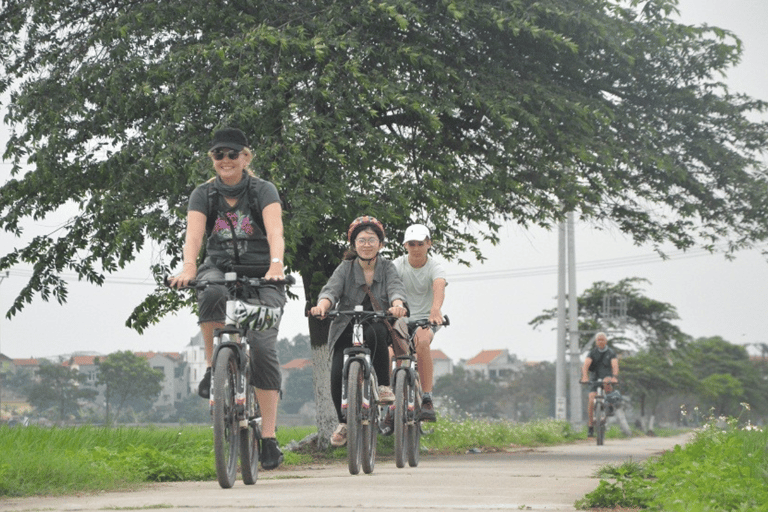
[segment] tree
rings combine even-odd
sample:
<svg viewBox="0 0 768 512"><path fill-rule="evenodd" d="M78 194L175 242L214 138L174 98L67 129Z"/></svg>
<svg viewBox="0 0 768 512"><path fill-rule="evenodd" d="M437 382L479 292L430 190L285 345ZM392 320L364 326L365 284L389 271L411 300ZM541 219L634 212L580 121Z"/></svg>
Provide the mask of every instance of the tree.
<svg viewBox="0 0 768 512"><path fill-rule="evenodd" d="M286 382L281 404L286 413L292 414L296 414L305 403L314 401L313 386L313 372L311 368L306 368L292 371L290 376Z"/></svg>
<svg viewBox="0 0 768 512"><path fill-rule="evenodd" d="M758 158L768 139L768 126L749 117L765 111L766 104L729 91L718 78L740 59L740 40L730 32L712 27L685 26L674 22L675 0L547 0L387 1L199 2L133 0L112 2L8 0L0 16L0 92L11 92L6 120L14 129L5 153L16 177L0 188L0 227L21 237L26 218L40 219L64 207L77 210L62 227L0 257L0 270L29 262L35 271L10 308L11 316L37 295L66 301L65 270L96 284L134 259L149 238L165 248L165 259L154 266L157 277L180 264L185 203L192 188L212 174L203 152L212 130L223 124L237 125L252 137L255 169L283 192L286 209L287 266L301 275L306 298L311 302L339 260L348 222L364 212L384 219L395 240L412 220L430 223L443 256L466 263L465 251L481 259L479 241L496 241L501 220L551 227L567 211L578 211L583 219L612 220L638 243L672 242L678 248L726 241L730 252L768 237L766 170ZM190 302L160 287L132 313L127 323L138 330ZM327 371L326 327L310 322L315 372ZM326 420L320 427L321 440L333 425Z"/></svg>
<svg viewBox="0 0 768 512"><path fill-rule="evenodd" d="M43 360L37 372L40 380L31 387L28 397L30 404L42 411L53 408L58 412L58 422L64 421L70 415L77 416L80 408L79 400L92 400L97 394L95 390L79 387L87 381L86 375L73 368Z"/></svg>
<svg viewBox="0 0 768 512"><path fill-rule="evenodd" d="M99 369L98 383L106 386L106 424L110 426L113 420L110 416L110 405L117 407L114 416L115 421L119 418L122 407L130 400L155 400L162 389L161 383L164 377L163 372L151 368L147 360L128 351L120 351L107 356L103 361L95 357L95 362Z"/></svg>
<svg viewBox="0 0 768 512"><path fill-rule="evenodd" d="M597 331L609 331L609 344L614 347L628 349L647 348L666 352L675 347L683 346L690 337L681 331L673 322L680 319L676 309L672 304L657 301L646 296L637 285L643 283L650 283L647 279L634 277L623 279L615 284L599 281L583 292L577 300L578 312L579 343L581 348L588 347ZM627 302L626 324L619 325L605 317L603 309L604 298L614 294L623 295ZM557 309L551 308L529 322L535 328L557 319ZM619 336L618 329L623 333Z"/></svg>
<svg viewBox="0 0 768 512"><path fill-rule="evenodd" d="M636 354L621 359L620 381L622 394L627 394L638 407L642 426L645 431L653 431L657 409L661 401L668 397L688 391L698 391L699 385L694 375L690 362L684 358L680 351L674 350L668 353L653 349L645 349Z"/></svg>
<svg viewBox="0 0 768 512"><path fill-rule="evenodd" d="M290 341L286 338L279 339L277 342L277 348L278 360L284 364L294 359L302 359L311 358L312 356L310 341L310 337L299 333Z"/></svg>
<svg viewBox="0 0 768 512"><path fill-rule="evenodd" d="M455 367L453 373L444 375L438 378L434 385L433 391L436 396L449 398L453 400L460 411L467 414L491 417L499 417L499 408L496 398L497 385L485 378L478 378L470 372L460 367Z"/></svg>
<svg viewBox="0 0 768 512"><path fill-rule="evenodd" d="M710 337L699 338L686 347L684 354L694 369L694 374L702 383L701 396L704 401L698 405L705 411L714 406L716 413L737 415L740 409L740 402L747 402L754 411L764 417L768 412L768 386L759 369L750 359L745 347L730 343L718 335ZM724 375L732 377L736 382L725 378Z"/></svg>

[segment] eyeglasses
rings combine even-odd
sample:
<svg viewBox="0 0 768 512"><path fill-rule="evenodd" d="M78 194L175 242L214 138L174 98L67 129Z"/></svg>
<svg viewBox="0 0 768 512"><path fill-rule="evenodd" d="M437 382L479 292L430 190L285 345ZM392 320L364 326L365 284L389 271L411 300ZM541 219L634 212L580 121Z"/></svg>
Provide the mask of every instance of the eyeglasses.
<svg viewBox="0 0 768 512"><path fill-rule="evenodd" d="M222 150L216 150L211 153L213 158L218 161L222 160L226 156L231 160L235 160L239 158L240 154L240 151L232 150L226 152Z"/></svg>
<svg viewBox="0 0 768 512"><path fill-rule="evenodd" d="M359 245L367 245L374 246L379 243L379 239L375 237L370 237L372 238L357 238L356 240L356 244Z"/></svg>

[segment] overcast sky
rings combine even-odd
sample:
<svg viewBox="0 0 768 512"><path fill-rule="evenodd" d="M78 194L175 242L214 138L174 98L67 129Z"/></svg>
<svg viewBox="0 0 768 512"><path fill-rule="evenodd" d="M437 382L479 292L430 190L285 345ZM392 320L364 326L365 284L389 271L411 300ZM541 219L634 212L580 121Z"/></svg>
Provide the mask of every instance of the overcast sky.
<svg viewBox="0 0 768 512"><path fill-rule="evenodd" d="M758 250L740 253L734 262L696 249L687 253L670 250L671 259L663 261L648 247L636 247L614 227L578 225L576 234L577 290L579 294L597 281L615 282L627 277L641 277L649 280L643 291L648 297L675 305L681 318L678 325L685 332L696 337L719 335L736 344L767 343L768 265ZM555 324L535 331L527 323L544 310L556 307L557 281L557 231L525 230L512 224L503 228L501 245L486 248L487 263L469 268L448 264L449 282L444 310L453 324L438 334L433 345L455 360L470 358L482 350L505 348L526 361L554 360L557 354ZM68 304L47 303L38 298L12 319L0 318L0 352L12 358L45 357L76 351L91 351L105 354L118 350L147 351L181 351L197 331L196 318L187 311L166 318L140 335L124 326L125 319L154 285L147 265L161 253L157 247L150 247L133 266L109 278L103 288L71 280ZM705 23L734 31L743 41L745 50L741 64L726 77L731 89L768 102L768 36L763 25L768 18L768 0L682 0L680 4L682 22L693 24ZM281 327L281 338L309 333L303 313L304 298L289 302ZM0 310L5 313L31 273L28 267L19 266L0 285ZM22 243L0 232L0 253ZM55 219L32 226L30 231L49 232L59 224ZM0 163L0 181L8 180L10 165ZM7 127L0 127L0 148L6 147Z"/></svg>

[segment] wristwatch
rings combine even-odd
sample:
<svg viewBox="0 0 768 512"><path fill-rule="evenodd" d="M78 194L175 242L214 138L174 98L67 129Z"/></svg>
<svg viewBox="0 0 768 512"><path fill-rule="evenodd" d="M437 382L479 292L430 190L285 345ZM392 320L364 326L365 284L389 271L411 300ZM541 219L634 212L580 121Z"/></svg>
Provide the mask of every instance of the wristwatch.
<svg viewBox="0 0 768 512"><path fill-rule="evenodd" d="M275 257L271 259L271 263L278 263L282 264L284 262L280 259Z"/></svg>

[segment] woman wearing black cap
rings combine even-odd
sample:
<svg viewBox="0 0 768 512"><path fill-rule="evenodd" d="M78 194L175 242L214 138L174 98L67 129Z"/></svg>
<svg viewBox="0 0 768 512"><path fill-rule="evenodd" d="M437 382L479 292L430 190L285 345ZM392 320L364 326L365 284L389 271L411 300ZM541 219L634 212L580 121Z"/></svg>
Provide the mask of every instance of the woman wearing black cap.
<svg viewBox="0 0 768 512"><path fill-rule="evenodd" d="M170 280L171 286L184 287L191 280L220 279L236 265L251 269L254 277L278 280L284 279L283 260L284 246L281 202L276 187L271 183L256 177L248 167L253 157L243 132L234 128L224 128L215 132L213 143L208 153L217 176L192 191L189 202L182 272ZM281 378L276 349L279 322L273 327L263 331L251 331L249 338L257 397L262 415L262 465L264 469L274 469L282 462L283 456L275 439L275 425ZM199 395L207 399L210 394L211 365L214 329L225 326L226 289L212 285L199 295L199 322L205 345L205 353L208 367L198 389ZM273 308L282 309L286 301L284 286L260 288L258 303ZM207 232L206 256L198 270L197 259Z"/></svg>

